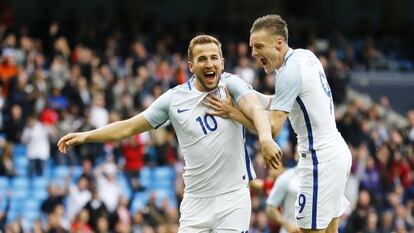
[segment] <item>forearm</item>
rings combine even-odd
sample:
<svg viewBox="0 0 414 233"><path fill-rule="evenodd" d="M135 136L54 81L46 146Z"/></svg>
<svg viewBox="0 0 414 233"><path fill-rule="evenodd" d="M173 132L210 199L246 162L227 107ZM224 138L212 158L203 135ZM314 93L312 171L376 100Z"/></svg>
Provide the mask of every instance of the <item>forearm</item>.
<svg viewBox="0 0 414 233"><path fill-rule="evenodd" d="M239 110L235 108L236 109L229 114L229 118L234 120L242 124L243 125L252 132L257 132L253 121L244 114Z"/></svg>
<svg viewBox="0 0 414 233"><path fill-rule="evenodd" d="M258 134L259 140L273 140L272 137L271 127L268 116L263 107L261 106L255 105L257 106L252 107L251 115L254 122L254 124Z"/></svg>
<svg viewBox="0 0 414 233"><path fill-rule="evenodd" d="M112 123L100 128L87 132L85 142L87 143L94 142L98 142L117 141L148 130L152 129L151 125L146 121L142 115L138 115L133 118L127 119L128 120L119 121Z"/></svg>

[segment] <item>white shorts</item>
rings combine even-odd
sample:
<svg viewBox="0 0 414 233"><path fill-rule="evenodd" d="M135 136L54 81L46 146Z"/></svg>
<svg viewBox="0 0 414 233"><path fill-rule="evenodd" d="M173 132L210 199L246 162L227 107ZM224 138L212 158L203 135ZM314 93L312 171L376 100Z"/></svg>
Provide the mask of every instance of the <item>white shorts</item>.
<svg viewBox="0 0 414 233"><path fill-rule="evenodd" d="M352 156L348 149L333 159L320 163L314 164L311 153L301 156L298 164L299 184L299 189L297 199L295 203L295 213L297 225L303 229L326 229L333 218L338 217L344 213L349 204L344 195L345 186L350 170L352 162Z"/></svg>
<svg viewBox="0 0 414 233"><path fill-rule="evenodd" d="M219 195L212 197L184 197L181 203L180 208L181 216L179 221L180 221L179 233L208 233L243 232L248 232L250 223L251 207L251 202L249 188L245 187L236 191Z"/></svg>

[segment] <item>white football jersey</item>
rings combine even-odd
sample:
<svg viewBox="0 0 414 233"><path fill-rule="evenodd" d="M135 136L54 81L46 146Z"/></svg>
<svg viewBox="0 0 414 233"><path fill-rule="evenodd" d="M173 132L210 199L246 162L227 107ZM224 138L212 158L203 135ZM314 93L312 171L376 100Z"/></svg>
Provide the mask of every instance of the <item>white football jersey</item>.
<svg viewBox="0 0 414 233"><path fill-rule="evenodd" d="M318 59L311 51L302 49L290 49L285 56L285 60L283 66L276 71L275 94L271 105L270 110L275 110L284 111L289 113L288 117L294 130L297 135L298 145L298 150L302 156L312 156L316 163L329 160L340 154L348 148L342 137L336 128L334 108L331 91L324 72L322 65Z"/></svg>
<svg viewBox="0 0 414 233"><path fill-rule="evenodd" d="M249 180L256 177L244 144L244 129L242 125L235 121L207 114L208 108L201 103L209 93L197 90L194 85L194 76L188 82L171 89L158 98L143 114L149 123L155 128L170 119L177 135L181 151L185 161L185 170L183 175L185 186L185 195L189 197L209 197L237 190L248 184ZM226 86L236 102L246 94L252 92L249 86L237 76L225 72L221 77L217 87L212 93L226 99Z"/></svg>

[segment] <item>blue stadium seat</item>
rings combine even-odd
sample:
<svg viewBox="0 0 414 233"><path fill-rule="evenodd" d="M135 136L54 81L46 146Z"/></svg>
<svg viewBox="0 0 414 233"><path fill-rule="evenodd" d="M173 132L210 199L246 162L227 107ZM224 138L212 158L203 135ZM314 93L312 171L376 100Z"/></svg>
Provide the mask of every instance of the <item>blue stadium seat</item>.
<svg viewBox="0 0 414 233"><path fill-rule="evenodd" d="M152 188L159 189L166 189L175 190L175 171L170 167L159 167L161 168L156 168L154 171L154 179L153 183Z"/></svg>
<svg viewBox="0 0 414 233"><path fill-rule="evenodd" d="M42 201L46 199L48 196L49 195L47 189L34 189L36 190L32 190L31 194L31 198L32 197L36 200Z"/></svg>
<svg viewBox="0 0 414 233"><path fill-rule="evenodd" d="M27 147L25 145L21 144L15 144L14 146L13 153L13 157L18 157L22 156L26 157L27 149Z"/></svg>
<svg viewBox="0 0 414 233"><path fill-rule="evenodd" d="M49 178L45 177L38 176L40 177L33 177L32 182L32 190L43 189L47 189L47 188L49 184Z"/></svg>
<svg viewBox="0 0 414 233"><path fill-rule="evenodd" d="M173 168L169 167L157 167L159 168L155 168L154 173L154 179L157 180L166 180L173 181L175 178L175 172Z"/></svg>
<svg viewBox="0 0 414 233"><path fill-rule="evenodd" d="M66 166L56 166L53 170L53 177L58 179L64 179L69 176L70 176L71 172L70 173L70 168Z"/></svg>
<svg viewBox="0 0 414 233"><path fill-rule="evenodd" d="M7 193L9 189L10 185L9 187L9 178L5 177L0 177L0 197L4 197Z"/></svg>
<svg viewBox="0 0 414 233"><path fill-rule="evenodd" d="M7 207L8 198L5 196L0 196L0 211L5 211Z"/></svg>
<svg viewBox="0 0 414 233"><path fill-rule="evenodd" d="M157 198L156 199L156 203L158 206L162 206L161 205L164 200L164 199L168 199L171 207L176 207L176 205L177 205L174 191L173 191L169 189L157 189L153 191L157 192L156 193Z"/></svg>
<svg viewBox="0 0 414 233"><path fill-rule="evenodd" d="M72 182L76 182L79 178L83 172L83 168L80 166L73 166L75 167L71 167L71 172Z"/></svg>
<svg viewBox="0 0 414 233"><path fill-rule="evenodd" d="M11 181L11 188L14 190L23 190L21 189L28 190L29 188L29 179L26 177L14 177Z"/></svg>
<svg viewBox="0 0 414 233"><path fill-rule="evenodd" d="M131 198L132 192L132 191L128 183L126 175L122 172L119 172L117 176L117 180L120 185L121 189L122 190L124 195L129 199Z"/></svg>
<svg viewBox="0 0 414 233"><path fill-rule="evenodd" d="M131 213L133 214L137 212L139 210L145 207L148 202L150 196L150 192L146 191L144 192L137 192L133 198L130 208Z"/></svg>
<svg viewBox="0 0 414 233"><path fill-rule="evenodd" d="M29 211L39 212L41 204L41 201L36 199L30 198L29 198L24 201L25 212L31 212Z"/></svg>
<svg viewBox="0 0 414 233"><path fill-rule="evenodd" d="M27 169L29 165L29 161L27 157L25 156L15 156L13 157L14 163L14 165L16 169L22 168Z"/></svg>
<svg viewBox="0 0 414 233"><path fill-rule="evenodd" d="M151 185L153 180L152 177L153 179L152 169L148 167L143 167L140 171L140 183L142 186L146 188L150 188Z"/></svg>

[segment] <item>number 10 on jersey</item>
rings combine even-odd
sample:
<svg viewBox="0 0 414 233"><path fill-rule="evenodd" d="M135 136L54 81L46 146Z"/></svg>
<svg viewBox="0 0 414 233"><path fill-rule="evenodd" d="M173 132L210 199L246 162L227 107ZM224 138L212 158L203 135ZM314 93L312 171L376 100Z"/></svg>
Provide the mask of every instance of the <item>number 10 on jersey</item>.
<svg viewBox="0 0 414 233"><path fill-rule="evenodd" d="M214 116L213 115L205 114L203 118L200 116L196 118L196 121L199 123L204 134L205 135L208 133L207 130L211 132L215 131L217 128L217 122Z"/></svg>

